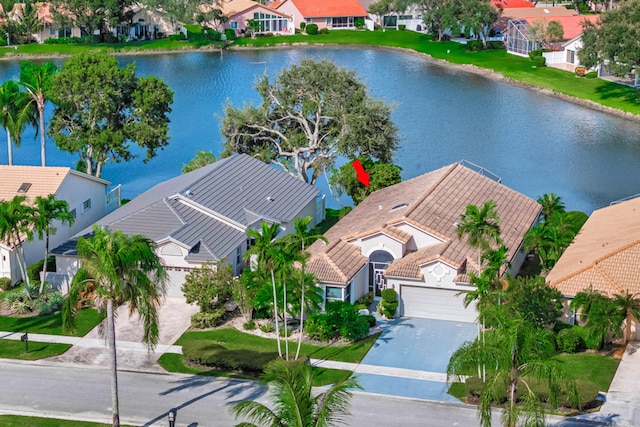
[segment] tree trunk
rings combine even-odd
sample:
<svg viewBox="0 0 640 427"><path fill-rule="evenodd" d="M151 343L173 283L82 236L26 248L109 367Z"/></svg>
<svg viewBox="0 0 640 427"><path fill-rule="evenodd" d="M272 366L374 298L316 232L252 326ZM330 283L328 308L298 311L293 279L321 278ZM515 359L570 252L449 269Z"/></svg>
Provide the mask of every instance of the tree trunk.
<svg viewBox="0 0 640 427"><path fill-rule="evenodd" d="M22 242L19 236L19 233L16 233L16 240L17 244L15 247L16 253L16 257L18 264L20 270L23 277L23 281L25 282L27 286L30 285L30 281L28 275L26 267L26 261L23 250L22 246Z"/></svg>
<svg viewBox="0 0 640 427"><path fill-rule="evenodd" d="M114 303L113 299L107 299L107 339L108 345L111 355L111 387L112 409L113 427L120 427L119 410L118 385L117 374L117 355L116 348L115 325Z"/></svg>
<svg viewBox="0 0 640 427"><path fill-rule="evenodd" d="M7 128L7 138L8 158L8 165L11 166L13 165L13 158L12 147L11 134Z"/></svg>
<svg viewBox="0 0 640 427"><path fill-rule="evenodd" d="M40 134L41 146L41 155L42 167L46 166L46 157L45 124L44 111L45 105L43 99L42 102L38 101L39 119Z"/></svg>
<svg viewBox="0 0 640 427"><path fill-rule="evenodd" d="M295 361L298 359L302 341L303 331L304 319L305 287L304 277L305 271L304 266L302 266L302 273L301 304L300 321L299 336L297 349L295 357ZM301 250L304 252L304 243Z"/></svg>
<svg viewBox="0 0 640 427"><path fill-rule="evenodd" d="M283 287L284 287L283 291L284 297L283 296L284 301L283 310L284 321L285 345L285 360L289 360L288 332L287 325L287 291L286 284L283 280Z"/></svg>
<svg viewBox="0 0 640 427"><path fill-rule="evenodd" d="M48 251L49 245L49 234L47 231L45 234L45 256L43 266L41 281L39 293L42 294L44 287L45 280L47 268Z"/></svg>
<svg viewBox="0 0 640 427"><path fill-rule="evenodd" d="M631 330L631 321L632 317L631 314L628 314L626 318L625 332L624 343L625 345L628 341L630 336Z"/></svg>
<svg viewBox="0 0 640 427"><path fill-rule="evenodd" d="M280 341L279 326L278 318L277 301L277 297L276 290L274 272L271 268L271 274L273 291L274 305L274 313L276 332L276 337L279 356L282 358L282 354Z"/></svg>

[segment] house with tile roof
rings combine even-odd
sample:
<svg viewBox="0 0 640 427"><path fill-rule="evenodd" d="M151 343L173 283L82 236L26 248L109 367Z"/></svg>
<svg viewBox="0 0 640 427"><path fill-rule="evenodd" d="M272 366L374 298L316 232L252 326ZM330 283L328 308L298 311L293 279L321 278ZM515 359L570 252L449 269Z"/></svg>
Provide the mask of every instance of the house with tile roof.
<svg viewBox="0 0 640 427"><path fill-rule="evenodd" d="M294 21L298 27L301 22L308 24L316 24L318 28L339 29L354 29L356 20L361 18L366 20L368 15L367 11L364 8L357 0L326 0L322 1L312 0L279 0L273 7L279 11L293 17Z"/></svg>
<svg viewBox="0 0 640 427"><path fill-rule="evenodd" d="M271 5L265 5L252 0L223 0L214 5L205 5L200 7L204 10L220 9L223 15L228 18L227 22L222 24L211 22L207 23L207 25L219 31L223 31L226 29L232 29L237 33L244 33L248 31L247 21L255 19L260 22L260 31L257 33L272 33L278 35L287 35L294 34L295 24L294 17L286 12L280 11L275 7Z"/></svg>
<svg viewBox="0 0 640 427"><path fill-rule="evenodd" d="M225 260L232 265L237 275L245 266L243 256L252 243L245 234L249 228L260 229L261 222L279 223L281 237L294 231L294 222L296 218L312 217L311 227L324 220L324 198L317 188L248 155L242 154L232 156L158 184L100 220L95 224L130 235L141 234L155 241L158 246L156 251L169 275L168 296L182 296L181 287L187 274L192 270L205 264ZM51 252L56 256L57 276L52 278L63 290L79 267L75 237L89 235L93 229L89 227Z"/></svg>
<svg viewBox="0 0 640 427"><path fill-rule="evenodd" d="M634 295L640 294L640 235L640 196L632 199L613 204L607 207L595 210L547 276L546 282L557 289L569 300L577 294L590 288L611 297L617 294L628 293ZM637 323L634 327L637 339L640 338L640 333ZM572 321L574 316L570 314L565 320Z"/></svg>
<svg viewBox="0 0 640 427"><path fill-rule="evenodd" d="M319 241L310 246L311 258L306 269L314 274L323 288L326 300L340 300L354 302L369 291L379 297L383 288L394 288L400 297L399 315L474 322L477 316L475 306L464 307L460 293L474 288L469 285L469 273L478 271L478 250L469 246L465 237L458 238L456 230L460 216L469 204L481 206L488 200L496 201L503 242L509 249L507 259L512 263L508 273L517 273L526 255L522 248L524 234L537 222L541 209L537 202L501 184L499 178L485 170L465 162L453 164L375 192L368 197L326 233L327 243Z"/></svg>
<svg viewBox="0 0 640 427"><path fill-rule="evenodd" d="M33 203L37 196L46 197L54 193L57 199L67 201L70 210L75 219L74 225L53 224L56 229L56 233L50 236L50 248L54 248L119 206L120 202L120 186L108 192L109 182L74 170L66 167L15 166L0 165L0 200L10 200L17 196L25 196L28 203ZM0 277L11 277L13 284L23 279L16 260L17 242L11 241L0 241ZM33 241L21 243L28 266L44 258L44 242L35 236Z"/></svg>

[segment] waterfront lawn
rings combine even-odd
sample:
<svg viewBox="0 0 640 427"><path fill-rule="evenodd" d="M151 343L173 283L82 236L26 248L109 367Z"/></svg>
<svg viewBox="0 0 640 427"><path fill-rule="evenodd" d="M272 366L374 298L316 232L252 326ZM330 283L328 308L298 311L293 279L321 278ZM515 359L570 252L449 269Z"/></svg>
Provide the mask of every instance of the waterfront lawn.
<svg viewBox="0 0 640 427"><path fill-rule="evenodd" d="M82 336L86 335L89 331L99 324L104 317L97 310L88 308L79 311L76 322L77 326L77 330L72 334L63 333L62 326L62 318L60 312L45 316L22 317L4 316L0 316L0 331L9 332L24 332L55 335Z"/></svg>
<svg viewBox="0 0 640 427"><path fill-rule="evenodd" d="M32 417L12 415L0 415L0 425L4 427L108 427L112 424L95 423L83 421L66 420L50 418Z"/></svg>
<svg viewBox="0 0 640 427"><path fill-rule="evenodd" d="M234 328L221 328L207 331L187 331L176 341L175 345L183 345L188 342L205 340L204 341L219 343L229 350L242 350L264 352L271 352L277 350L276 340L241 332ZM316 359L330 360L355 363L359 363L369 350L379 335L375 334L354 343L346 345L329 344L325 345L315 345L307 343L302 343L301 354ZM294 351L297 347L297 342L291 341L288 347Z"/></svg>
<svg viewBox="0 0 640 427"><path fill-rule="evenodd" d="M72 346L67 344L62 344L35 342L29 341L29 353L25 352L25 343L21 341L1 339L0 342L0 358L26 360L36 360L59 355L67 351Z"/></svg>
<svg viewBox="0 0 640 427"><path fill-rule="evenodd" d="M498 72L511 79L582 99L587 99L606 106L635 114L640 114L640 92L636 89L599 79L577 78L574 73L548 67L535 68L529 59L509 54L504 50L492 50L477 52L467 52L464 44L453 42L433 42L431 36L410 31L376 31L333 31L328 34L312 36L304 35L262 37L255 39L244 38L236 40L235 44L242 46L260 46L293 45L299 43L345 45L373 45L405 48L430 55L434 58L461 65L472 65Z"/></svg>

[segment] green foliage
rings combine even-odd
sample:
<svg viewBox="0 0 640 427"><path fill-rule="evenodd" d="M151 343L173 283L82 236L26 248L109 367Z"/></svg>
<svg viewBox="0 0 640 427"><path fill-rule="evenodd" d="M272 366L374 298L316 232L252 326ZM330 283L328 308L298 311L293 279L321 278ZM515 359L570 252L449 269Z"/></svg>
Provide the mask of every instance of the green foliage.
<svg viewBox="0 0 640 427"><path fill-rule="evenodd" d="M498 49L505 49L505 45L503 41L496 40L492 40L487 42L487 49L497 50Z"/></svg>
<svg viewBox="0 0 640 427"><path fill-rule="evenodd" d="M181 33L172 34L168 36L168 39L172 41L181 41L186 40L186 35L185 37L184 33L180 32Z"/></svg>
<svg viewBox="0 0 640 427"><path fill-rule="evenodd" d="M314 314L310 315L306 323L306 329L307 333L311 339L322 341L330 341L340 336L346 340L351 341L357 341L367 336L369 328L369 320L364 316L359 316L354 305L346 302L336 301L326 303L326 309L325 313Z"/></svg>
<svg viewBox="0 0 640 427"><path fill-rule="evenodd" d="M370 314L371 315L365 315L360 317L367 319L370 329L376 326L377 321L375 316Z"/></svg>
<svg viewBox="0 0 640 427"><path fill-rule="evenodd" d="M473 52L477 52L483 50L483 45L482 41L471 40L467 40L466 47L468 51Z"/></svg>
<svg viewBox="0 0 640 427"><path fill-rule="evenodd" d="M306 22L305 21L301 21L299 26L301 30L304 30L306 26Z"/></svg>
<svg viewBox="0 0 640 427"><path fill-rule="evenodd" d="M596 71L590 71L585 74L585 77L588 79L593 79L598 77L598 72Z"/></svg>
<svg viewBox="0 0 640 427"><path fill-rule="evenodd" d="M182 345L183 355L187 360L197 364L209 366L222 370L229 370L259 373L263 372L268 363L278 358L278 352L264 352L244 350L245 351L230 350L226 349L224 345L216 343L204 341L192 341Z"/></svg>
<svg viewBox="0 0 640 427"><path fill-rule="evenodd" d="M343 206L339 211L338 218L341 219L354 209L350 206Z"/></svg>
<svg viewBox="0 0 640 427"><path fill-rule="evenodd" d="M388 288L382 291L382 299L379 303L377 308L378 312L387 318L390 319L394 318L399 303L397 299L397 294L395 290L391 288Z"/></svg>
<svg viewBox="0 0 640 427"><path fill-rule="evenodd" d="M546 66L546 58L543 56L537 56L532 59L534 66L538 67L542 67Z"/></svg>
<svg viewBox="0 0 640 427"><path fill-rule="evenodd" d="M509 277L509 283L507 289L504 293L503 300L508 309L514 313L518 313L529 322L539 328L544 328L554 324L558 318L562 315L564 297L558 290L547 285L543 277L538 276L529 278L523 277Z"/></svg>
<svg viewBox="0 0 640 427"><path fill-rule="evenodd" d="M573 328L567 328L563 329L557 333L556 340L557 347L559 351L567 353L574 353L582 348L585 344L581 333L579 329Z"/></svg>
<svg viewBox="0 0 640 427"><path fill-rule="evenodd" d="M311 314L307 320L306 325L306 332L311 339L321 341L329 341L335 338L336 332L335 326L327 314Z"/></svg>
<svg viewBox="0 0 640 427"><path fill-rule="evenodd" d="M306 25L305 30L308 35L316 35L318 32L318 25L313 23Z"/></svg>
<svg viewBox="0 0 640 427"><path fill-rule="evenodd" d="M206 312L200 312L196 313L191 316L191 326L197 329L203 329L212 328L217 326L224 320L226 312L224 307L219 307Z"/></svg>
<svg viewBox="0 0 640 427"><path fill-rule="evenodd" d="M543 51L545 50L540 49L536 49L528 52L528 54L529 58L533 61L535 57L542 57Z"/></svg>
<svg viewBox="0 0 640 427"><path fill-rule="evenodd" d="M257 327L256 322L252 319L243 324L243 329L246 330L253 330L257 329Z"/></svg>
<svg viewBox="0 0 640 427"><path fill-rule="evenodd" d="M274 331L275 329L274 325L271 323L265 323L267 324L260 325L259 329L263 332L266 333L270 333Z"/></svg>
<svg viewBox="0 0 640 427"><path fill-rule="evenodd" d="M227 40L231 41L236 39L236 35L235 30L228 28L224 30L224 33Z"/></svg>
<svg viewBox="0 0 640 427"><path fill-rule="evenodd" d="M329 29L325 27L318 29L318 34L320 34L324 35L329 34Z"/></svg>
<svg viewBox="0 0 640 427"><path fill-rule="evenodd" d="M370 322L368 318L364 316L358 316L343 323L339 330L340 335L345 339L352 342L357 341L367 336L370 326L369 327Z"/></svg>
<svg viewBox="0 0 640 427"><path fill-rule="evenodd" d="M365 25L365 22L363 18L359 18L354 21L354 26L358 29L363 29Z"/></svg>
<svg viewBox="0 0 640 427"><path fill-rule="evenodd" d="M406 29L406 25L404 24L399 24L398 26L398 30L400 31L404 31Z"/></svg>
<svg viewBox="0 0 640 427"><path fill-rule="evenodd" d="M352 162L348 162L337 170L333 169L330 180L330 184L335 190L338 195L347 194L351 197L355 205L359 204L369 195L373 192L397 183L401 182L401 167L396 165L381 161L375 161L369 157L361 156L356 160L359 160L364 170L369 173L369 187L365 186L357 180L357 175Z"/></svg>
<svg viewBox="0 0 640 427"><path fill-rule="evenodd" d="M173 101L173 92L159 79L153 76L137 77L134 63L120 69L117 59L104 52L93 52L82 55L77 55L65 61L63 69L55 75L51 95L56 106L50 122L49 133L59 148L70 153L77 153L85 160L86 172L91 175L101 176L103 164L109 161L129 161L137 156L136 151L145 152L145 163L155 156L157 151L168 145L168 130L170 106ZM137 145L140 150L131 150L131 143Z"/></svg>
<svg viewBox="0 0 640 427"><path fill-rule="evenodd" d="M355 305L364 305L366 309L367 308L371 306L374 300L375 295L372 291L368 292L361 297L356 301Z"/></svg>
<svg viewBox="0 0 640 427"><path fill-rule="evenodd" d="M181 172L184 174L200 168L209 164L215 163L217 159L212 151L197 150L194 158L190 160L187 164L184 164Z"/></svg>
<svg viewBox="0 0 640 427"><path fill-rule="evenodd" d="M194 269L185 277L185 281L181 288L188 304L197 303L202 313L212 312L219 306L225 303L230 297L234 286L234 282L238 280L235 276L232 265L225 260L212 264L203 264L202 267Z"/></svg>
<svg viewBox="0 0 640 427"><path fill-rule="evenodd" d="M11 278L7 277L1 277L0 280L0 291L6 291L12 288L12 282Z"/></svg>
<svg viewBox="0 0 640 427"><path fill-rule="evenodd" d="M388 289L384 289L381 293L382 299L386 302L393 302L397 301L397 294L395 290L391 288L386 288Z"/></svg>

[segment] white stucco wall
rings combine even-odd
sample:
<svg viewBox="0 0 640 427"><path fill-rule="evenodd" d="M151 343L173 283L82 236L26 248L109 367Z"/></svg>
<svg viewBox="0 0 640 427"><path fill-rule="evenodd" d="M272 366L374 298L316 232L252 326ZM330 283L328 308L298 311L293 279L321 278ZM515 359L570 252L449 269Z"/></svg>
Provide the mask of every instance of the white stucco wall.
<svg viewBox="0 0 640 427"><path fill-rule="evenodd" d="M70 173L62 183L56 194L57 199L66 200L69 205L69 211L76 210L76 218L72 227L66 232L62 232L61 227L52 239L51 244L52 248L62 243L106 215L106 193L107 185L87 177L81 176L75 173ZM91 200L91 208L83 211L82 207L84 202L89 199Z"/></svg>
<svg viewBox="0 0 640 427"><path fill-rule="evenodd" d="M359 239L355 241L351 242L361 248L361 252L363 256L368 257L374 252L378 250L382 250L391 254L395 260L403 257L405 250L405 248L403 243L383 233L376 233L376 234Z"/></svg>
<svg viewBox="0 0 640 427"><path fill-rule="evenodd" d="M453 280L457 274L457 270L451 266L439 260L421 266L421 272L424 277L424 285L429 287L454 289L458 287Z"/></svg>
<svg viewBox="0 0 640 427"><path fill-rule="evenodd" d="M412 235L414 237L407 244L406 250L414 250L431 245L437 244L443 241L430 234L416 227L411 224L404 222L396 224L394 226Z"/></svg>

